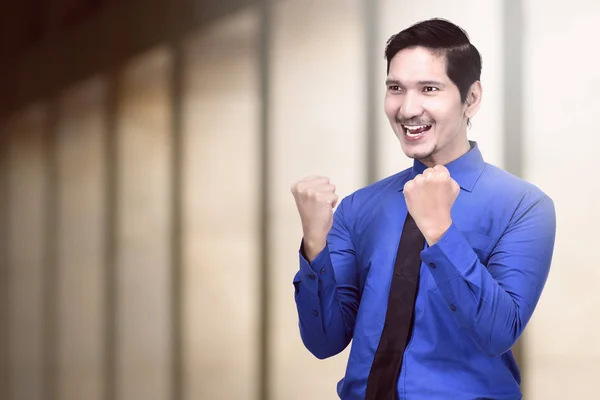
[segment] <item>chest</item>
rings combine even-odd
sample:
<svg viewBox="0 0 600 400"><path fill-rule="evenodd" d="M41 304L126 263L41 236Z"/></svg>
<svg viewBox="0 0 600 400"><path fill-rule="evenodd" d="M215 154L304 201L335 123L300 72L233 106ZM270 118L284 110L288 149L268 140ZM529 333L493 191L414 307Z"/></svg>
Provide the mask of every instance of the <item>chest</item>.
<svg viewBox="0 0 600 400"><path fill-rule="evenodd" d="M366 210L357 217L352 234L356 252L360 289L362 293L367 280L380 283L390 281L398 251L398 247L407 211L403 196L400 192L399 195L381 202L370 209ZM468 193L461 194L454 204L451 214L453 222L468 242L482 264L487 265L491 253L506 225L505 217L494 202L473 196ZM427 271L427 267L421 269Z"/></svg>

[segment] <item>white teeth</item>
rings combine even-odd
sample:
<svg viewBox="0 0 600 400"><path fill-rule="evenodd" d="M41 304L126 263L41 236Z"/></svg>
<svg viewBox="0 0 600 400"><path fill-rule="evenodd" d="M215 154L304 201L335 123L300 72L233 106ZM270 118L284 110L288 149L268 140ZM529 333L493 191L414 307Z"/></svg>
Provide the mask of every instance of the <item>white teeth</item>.
<svg viewBox="0 0 600 400"><path fill-rule="evenodd" d="M425 126L427 125L424 125L420 126L405 126L407 130L415 130L423 128L427 127Z"/></svg>
<svg viewBox="0 0 600 400"><path fill-rule="evenodd" d="M422 132L416 133L417 130L426 128L430 125L422 125L420 126L403 126L404 129L407 136L412 137L416 137L421 135L425 132Z"/></svg>

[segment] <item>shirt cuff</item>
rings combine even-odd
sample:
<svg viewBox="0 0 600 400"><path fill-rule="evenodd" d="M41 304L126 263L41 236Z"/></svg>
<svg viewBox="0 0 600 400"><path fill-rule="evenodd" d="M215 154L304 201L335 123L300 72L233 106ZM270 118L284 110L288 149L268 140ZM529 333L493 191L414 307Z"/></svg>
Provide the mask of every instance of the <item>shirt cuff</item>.
<svg viewBox="0 0 600 400"><path fill-rule="evenodd" d="M305 241L302 241L300 247L299 252L300 270L299 268L298 278L303 284L305 288L317 294L319 290L319 283L321 286L335 283L334 273L331 261L328 245L310 262L306 259L303 247Z"/></svg>
<svg viewBox="0 0 600 400"><path fill-rule="evenodd" d="M425 249L421 252L421 260L429 266L432 274L438 283L443 282L448 282L458 277L466 278L466 274L477 260L477 255L471 247L469 243L453 222L449 228L440 239L440 240L433 245Z"/></svg>

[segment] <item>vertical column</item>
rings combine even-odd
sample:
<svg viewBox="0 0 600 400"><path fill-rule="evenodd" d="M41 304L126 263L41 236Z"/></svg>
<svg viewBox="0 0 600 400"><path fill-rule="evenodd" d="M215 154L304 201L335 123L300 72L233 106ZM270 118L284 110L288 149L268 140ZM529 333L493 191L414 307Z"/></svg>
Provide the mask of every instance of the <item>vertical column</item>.
<svg viewBox="0 0 600 400"><path fill-rule="evenodd" d="M46 117L44 126L42 150L43 156L44 175L42 179L44 196L44 248L42 256L43 264L43 307L42 314L44 327L43 348L43 375L44 379L43 394L45 400L58 400L56 372L58 336L57 323L57 300L58 296L57 287L58 280L57 237L56 229L57 225L57 163L56 140L58 116L57 105L55 99L48 99L46 107Z"/></svg>
<svg viewBox="0 0 600 400"><path fill-rule="evenodd" d="M477 141L486 161L502 167L504 139L503 134L503 102L504 88L503 83L502 10L502 1L479 2L474 0L461 0L450 2L430 0L412 4L408 7L405 3L392 0L380 0L379 48L381 57L375 60L379 76L377 86L379 90L378 145L378 178L383 178L411 166L413 161L405 156L399 142L391 128L382 108L385 91L386 63L383 55L386 42L393 35L415 23L435 16L445 18L457 24L467 31L473 44L479 49L483 59L482 84L484 89L483 102L477 115L472 121L472 128L468 133L469 139Z"/></svg>
<svg viewBox="0 0 600 400"><path fill-rule="evenodd" d="M182 274L184 337L183 348L185 399L227 399L252 400L257 398L259 373L258 365L259 292L258 233L259 150L258 31L258 18L255 10L246 10L220 20L188 37L185 42L183 63L182 190L182 213L183 269Z"/></svg>
<svg viewBox="0 0 600 400"><path fill-rule="evenodd" d="M134 60L125 68L120 79L121 83L118 99L119 104L117 122L117 174L116 278L117 287L116 344L116 395L119 400L133 399L166 400L171 394L171 279L171 175L170 54L162 48Z"/></svg>
<svg viewBox="0 0 600 400"><path fill-rule="evenodd" d="M272 316L271 287L273 281L271 273L272 269L269 246L270 226L268 222L271 206L271 199L269 195L271 168L269 146L272 136L270 117L272 106L271 86L273 25L273 0L261 0L257 3L259 16L258 53L259 72L258 77L260 101L258 150L260 159L259 174L260 189L258 193L258 208L259 228L258 232L259 248L258 254L259 272L259 282L258 300L260 311L259 337L258 346L259 355L257 360L259 374L258 391L258 398L265 400L271 400L270 386L272 381L271 333L269 325Z"/></svg>
<svg viewBox="0 0 600 400"><path fill-rule="evenodd" d="M104 301L105 319L104 339L103 346L105 361L103 366L104 380L105 400L117 400L117 379L118 375L117 360L117 322L119 301L118 296L118 253L118 208L119 204L118 197L118 175L119 167L117 131L119 102L119 75L115 70L108 72L106 78L105 99L104 106L105 110L104 119L106 126L105 144L102 150L106 179L104 187L104 196L102 200L105 205L104 212L106 216L106 227L104 241L106 246L105 259Z"/></svg>
<svg viewBox="0 0 600 400"><path fill-rule="evenodd" d="M523 177L523 150L524 139L523 114L523 75L523 27L522 1L502 1L503 11L502 41L503 51L503 62L504 66L503 75L504 84L503 97L503 113L502 117L504 122L503 143L503 162L505 170L517 176ZM525 391L527 386L526 361L523 356L523 344L526 339L526 334L523 334L512 349L514 357L522 372L522 379L521 390Z"/></svg>
<svg viewBox="0 0 600 400"><path fill-rule="evenodd" d="M0 127L0 398L9 400L9 303L10 277L9 273L8 238L8 219L10 214L8 199L9 193L8 156L9 132L4 121Z"/></svg>
<svg viewBox="0 0 600 400"><path fill-rule="evenodd" d="M170 200L171 204L171 307L171 344L170 349L172 357L171 385L172 389L170 400L183 400L184 393L183 338L183 278L182 269L183 252L182 233L183 215L182 211L183 173L183 162L182 158L183 150L182 132L183 112L182 108L183 100L183 59L182 42L179 35L175 35L171 45L172 61L170 83L171 89L171 128L172 134L171 159L171 196Z"/></svg>
<svg viewBox="0 0 600 400"><path fill-rule="evenodd" d="M105 86L102 80L95 79L70 90L60 101L56 141L57 191L57 225L55 229L57 248L57 306L56 321L58 345L56 372L58 395L58 400L71 400L80 399L99 400L104 399L104 370L105 354L103 346L106 320L105 315L105 270L106 230L105 185L106 177L104 153L105 139Z"/></svg>
<svg viewBox="0 0 600 400"><path fill-rule="evenodd" d="M379 145L378 122L383 109L380 94L381 61L382 53L380 49L381 45L379 41L380 34L379 29L379 21L381 6L381 0L362 0L363 12L364 48L364 59L365 71L363 84L365 89L365 97L364 104L366 116L365 117L365 154L367 166L366 171L367 184L373 183L379 178L378 157Z"/></svg>
<svg viewBox="0 0 600 400"><path fill-rule="evenodd" d="M364 127L366 123L363 9L362 2L358 0L310 1L291 0L274 2L272 35L270 97L271 112L269 122L271 140L268 149L270 169L269 192L271 208L268 215L269 233L268 243L271 286L269 290L271 317L269 321L271 378L270 399L336 398L336 383L344 375L349 349L329 360L318 360L305 349L299 335L292 280L298 268L298 251L302 234L300 220L289 188L294 181L313 174L328 176L337 187L338 194L343 198L366 183L366 160Z"/></svg>
<svg viewBox="0 0 600 400"><path fill-rule="evenodd" d="M8 221L8 237L9 293L9 335L10 349L9 353L10 365L9 399L43 400L44 396L44 338L46 333L44 325L44 271L45 197L44 133L46 114L43 106L35 104L13 118L7 129L10 140L8 163L9 216Z"/></svg>

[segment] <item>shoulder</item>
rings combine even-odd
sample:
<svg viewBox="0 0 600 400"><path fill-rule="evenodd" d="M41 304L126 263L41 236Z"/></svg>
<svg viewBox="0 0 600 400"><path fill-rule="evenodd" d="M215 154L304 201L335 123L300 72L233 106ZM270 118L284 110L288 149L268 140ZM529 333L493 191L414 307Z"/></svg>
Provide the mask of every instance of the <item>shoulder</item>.
<svg viewBox="0 0 600 400"><path fill-rule="evenodd" d="M515 213L519 215L519 210L526 211L537 205L545 204L549 210L554 210L554 202L547 193L535 184L525 179L515 175L503 169L486 162L482 176L478 185L482 186L479 188L490 194L491 198L488 199L494 204L501 205L499 204L511 205Z"/></svg>
<svg viewBox="0 0 600 400"><path fill-rule="evenodd" d="M494 186L501 191L514 196L520 196L528 194L539 197L548 196L545 192L535 184L494 165L486 163L482 177L482 183L488 187Z"/></svg>

